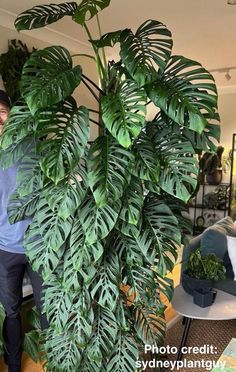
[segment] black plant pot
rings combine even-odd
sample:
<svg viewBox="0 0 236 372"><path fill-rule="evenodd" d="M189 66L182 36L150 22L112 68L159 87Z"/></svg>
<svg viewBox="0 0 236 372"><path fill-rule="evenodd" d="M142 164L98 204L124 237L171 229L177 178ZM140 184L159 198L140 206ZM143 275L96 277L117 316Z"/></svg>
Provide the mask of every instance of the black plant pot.
<svg viewBox="0 0 236 372"><path fill-rule="evenodd" d="M196 291L201 290L210 291L213 287L213 282L212 280L204 279L198 279L190 277L187 273L182 273L181 282L183 288L188 294L193 295L193 292Z"/></svg>
<svg viewBox="0 0 236 372"><path fill-rule="evenodd" d="M208 291L201 289L193 292L193 303L203 308L210 306L211 306L215 299L216 293L216 291Z"/></svg>
<svg viewBox="0 0 236 372"><path fill-rule="evenodd" d="M222 179L222 169L218 169L211 174L207 174L206 179L207 183L211 185L219 185L221 183Z"/></svg>

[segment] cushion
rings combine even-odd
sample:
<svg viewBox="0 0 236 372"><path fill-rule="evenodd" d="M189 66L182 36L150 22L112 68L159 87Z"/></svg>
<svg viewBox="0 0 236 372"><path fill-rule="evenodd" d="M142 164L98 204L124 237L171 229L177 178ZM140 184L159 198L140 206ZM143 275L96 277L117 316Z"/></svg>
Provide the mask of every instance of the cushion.
<svg viewBox="0 0 236 372"><path fill-rule="evenodd" d="M223 260L227 266L229 263L227 247L227 242L226 235L236 236L236 232L234 226L232 218L228 216L219 221L213 225L209 227L203 232L201 242L201 248L203 256L212 253L216 255L219 259Z"/></svg>
<svg viewBox="0 0 236 372"><path fill-rule="evenodd" d="M224 228L226 232L227 235L234 236L236 237L236 232L235 225L233 219L229 216L227 216L215 223L216 226L220 226Z"/></svg>
<svg viewBox="0 0 236 372"><path fill-rule="evenodd" d="M228 236L227 235L227 239L228 253L231 263L234 274L234 279L236 282L236 237Z"/></svg>

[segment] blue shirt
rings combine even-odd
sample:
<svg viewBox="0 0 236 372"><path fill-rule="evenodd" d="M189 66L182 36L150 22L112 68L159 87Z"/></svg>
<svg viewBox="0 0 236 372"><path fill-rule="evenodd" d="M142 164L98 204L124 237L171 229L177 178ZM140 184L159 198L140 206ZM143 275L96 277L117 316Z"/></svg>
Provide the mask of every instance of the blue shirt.
<svg viewBox="0 0 236 372"><path fill-rule="evenodd" d="M26 252L23 245L24 234L31 221L30 219L25 220L17 222L11 225L8 220L7 207L9 198L11 194L15 191L16 187L16 178L18 165L15 165L9 168L3 169L0 165L0 249L9 252L22 254Z"/></svg>

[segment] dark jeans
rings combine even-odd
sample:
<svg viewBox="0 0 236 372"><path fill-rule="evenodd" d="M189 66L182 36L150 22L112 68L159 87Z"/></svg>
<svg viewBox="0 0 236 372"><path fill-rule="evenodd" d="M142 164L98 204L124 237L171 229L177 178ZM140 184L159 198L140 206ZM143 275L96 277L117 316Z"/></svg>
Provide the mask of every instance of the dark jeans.
<svg viewBox="0 0 236 372"><path fill-rule="evenodd" d="M35 304L40 316L41 327L44 329L47 328L48 324L45 316L40 315L41 306L42 280L38 273L33 271L29 263L28 263L26 255L11 253L0 250L0 300L5 310L6 315L3 326L3 336L5 344L6 356L7 361L10 371L12 365L12 371L20 371L22 348L23 336L21 326L20 310L22 301L22 286L24 274L26 271L30 278L33 289Z"/></svg>

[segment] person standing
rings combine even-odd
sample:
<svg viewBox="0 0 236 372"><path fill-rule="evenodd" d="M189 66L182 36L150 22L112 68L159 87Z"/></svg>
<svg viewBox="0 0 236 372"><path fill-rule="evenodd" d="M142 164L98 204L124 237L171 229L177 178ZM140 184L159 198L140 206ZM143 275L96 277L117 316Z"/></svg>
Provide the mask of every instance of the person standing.
<svg viewBox="0 0 236 372"><path fill-rule="evenodd" d="M7 210L7 206L10 195L16 190L16 177L18 165L16 164L9 168L3 169L0 163L0 301L4 308L6 316L3 325L3 336L5 347L5 353L4 357L5 361L8 365L8 372L21 372L21 361L23 337L21 326L20 310L22 301L22 292L23 278L26 271L31 280L36 307L39 313L41 308L42 280L38 273L33 271L28 261L23 244L24 234L31 221L29 219L17 222L11 225L8 220ZM7 119L11 105L7 94L2 90L0 90L0 136ZM40 318L41 326L43 329L47 328L47 321L45 317L41 315Z"/></svg>

